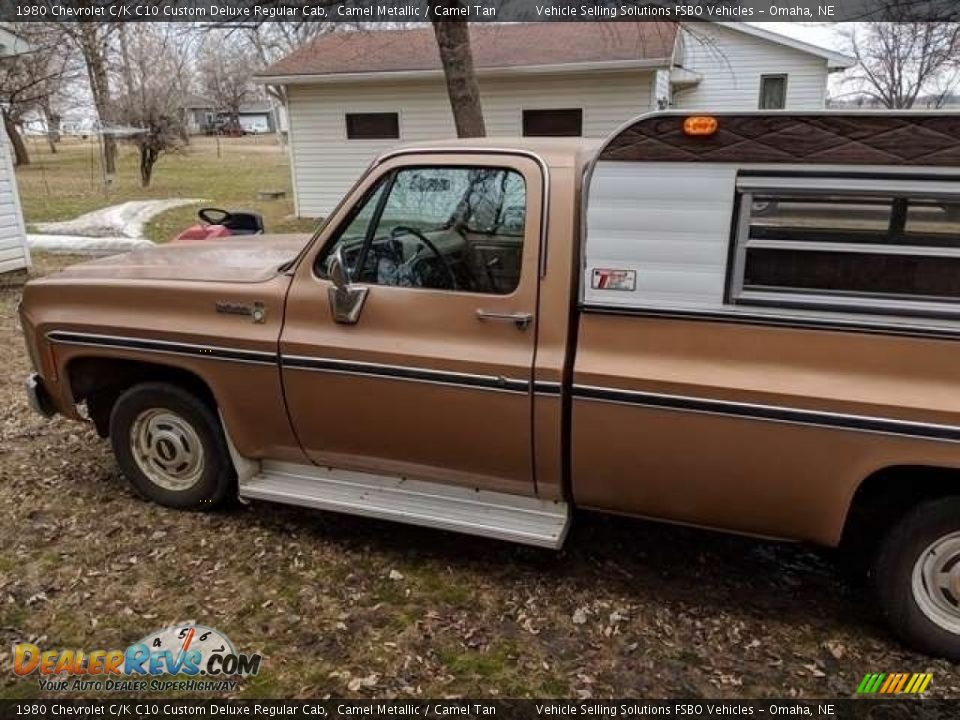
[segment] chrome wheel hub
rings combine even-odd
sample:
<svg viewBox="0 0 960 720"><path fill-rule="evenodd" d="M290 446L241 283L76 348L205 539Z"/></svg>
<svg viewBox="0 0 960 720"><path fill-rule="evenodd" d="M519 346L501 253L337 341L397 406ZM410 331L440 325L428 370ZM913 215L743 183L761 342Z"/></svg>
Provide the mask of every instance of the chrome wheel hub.
<svg viewBox="0 0 960 720"><path fill-rule="evenodd" d="M945 536L932 543L920 556L915 564L912 576L912 588L914 598L921 610L930 620L943 629L954 634L960 634L960 531Z"/></svg>
<svg viewBox="0 0 960 720"><path fill-rule="evenodd" d="M187 490L199 481L204 469L204 459L202 443L195 429L180 416L166 409L150 409L139 413L130 430L130 441L134 459L138 467L151 482L167 490L178 491Z"/></svg>

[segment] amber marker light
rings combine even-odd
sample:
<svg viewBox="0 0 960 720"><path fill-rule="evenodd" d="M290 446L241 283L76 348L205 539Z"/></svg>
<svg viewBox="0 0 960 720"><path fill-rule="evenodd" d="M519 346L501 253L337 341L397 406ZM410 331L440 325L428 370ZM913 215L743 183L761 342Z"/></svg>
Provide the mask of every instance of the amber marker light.
<svg viewBox="0 0 960 720"><path fill-rule="evenodd" d="M718 122L716 118L711 116L691 116L686 118L683 123L683 130L686 135L695 136L709 136L715 134L718 128Z"/></svg>

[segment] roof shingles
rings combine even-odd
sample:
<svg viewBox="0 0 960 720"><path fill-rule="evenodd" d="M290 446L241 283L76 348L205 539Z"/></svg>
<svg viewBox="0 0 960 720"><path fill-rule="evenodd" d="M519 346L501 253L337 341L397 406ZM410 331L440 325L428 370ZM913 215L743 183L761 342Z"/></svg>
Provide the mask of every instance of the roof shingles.
<svg viewBox="0 0 960 720"><path fill-rule="evenodd" d="M620 61L665 59L671 57L677 30L676 23L633 22L621 23L558 22L553 23L495 24L471 25L471 46L475 66L479 69L504 68ZM279 61L261 73L261 77L440 70L441 65L432 27L399 30L338 32L323 35Z"/></svg>

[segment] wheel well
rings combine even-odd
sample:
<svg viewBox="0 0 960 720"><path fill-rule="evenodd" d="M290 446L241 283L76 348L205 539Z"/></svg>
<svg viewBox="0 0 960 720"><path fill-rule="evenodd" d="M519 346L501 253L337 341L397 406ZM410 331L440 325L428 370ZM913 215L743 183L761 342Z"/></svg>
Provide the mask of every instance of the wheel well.
<svg viewBox="0 0 960 720"><path fill-rule="evenodd" d="M925 501L952 495L960 495L960 469L952 468L906 465L883 468L873 473L862 482L853 497L844 527L841 543L841 548L863 558L875 549L885 530L915 506Z"/></svg>
<svg viewBox="0 0 960 720"><path fill-rule="evenodd" d="M66 368L74 401L86 403L89 416L101 437L107 437L109 433L109 420L111 411L118 397L133 385L143 382L166 382L179 386L192 393L215 410L217 405L212 392L204 380L192 372L163 364L116 358L88 357L72 360Z"/></svg>

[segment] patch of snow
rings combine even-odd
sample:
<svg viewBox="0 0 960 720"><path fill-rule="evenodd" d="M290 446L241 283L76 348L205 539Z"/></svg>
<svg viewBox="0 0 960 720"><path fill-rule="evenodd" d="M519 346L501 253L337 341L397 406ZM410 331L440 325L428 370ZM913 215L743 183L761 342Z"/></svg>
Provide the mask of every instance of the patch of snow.
<svg viewBox="0 0 960 720"><path fill-rule="evenodd" d="M57 254L97 255L108 255L126 252L139 248L153 247L154 243L146 238L112 237L90 237L74 235L36 234L27 234L27 243L31 251L42 251Z"/></svg>
<svg viewBox="0 0 960 720"><path fill-rule="evenodd" d="M130 201L87 213L67 221L38 223L33 226L42 234L109 238L114 239L119 237L132 238L143 238L143 229L145 224L156 215L171 208L204 202L202 198L176 198L163 200Z"/></svg>

